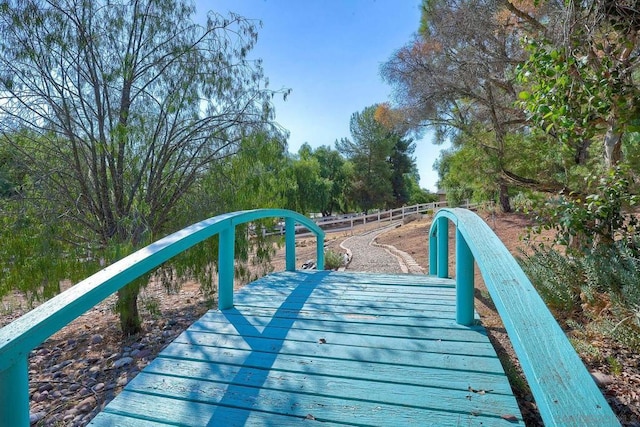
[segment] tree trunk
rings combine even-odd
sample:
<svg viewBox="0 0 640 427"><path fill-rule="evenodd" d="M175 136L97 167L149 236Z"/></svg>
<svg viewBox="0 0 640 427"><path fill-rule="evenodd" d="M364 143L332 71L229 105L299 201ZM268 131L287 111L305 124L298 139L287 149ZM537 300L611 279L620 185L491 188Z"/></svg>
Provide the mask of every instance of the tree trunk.
<svg viewBox="0 0 640 427"><path fill-rule="evenodd" d="M137 302L140 286L136 281L127 285L118 291L118 300L117 305L120 316L120 322L122 330L124 336L129 336L137 334L141 331L141 322L138 309Z"/></svg>
<svg viewBox="0 0 640 427"><path fill-rule="evenodd" d="M607 167L611 168L617 165L621 161L622 155L621 147L622 137L622 133L614 123L610 123L604 138L604 146L605 162Z"/></svg>
<svg viewBox="0 0 640 427"><path fill-rule="evenodd" d="M505 183L501 183L499 187L499 200L502 211L506 213L512 212L512 210L510 204L510 199L508 193L508 187Z"/></svg>

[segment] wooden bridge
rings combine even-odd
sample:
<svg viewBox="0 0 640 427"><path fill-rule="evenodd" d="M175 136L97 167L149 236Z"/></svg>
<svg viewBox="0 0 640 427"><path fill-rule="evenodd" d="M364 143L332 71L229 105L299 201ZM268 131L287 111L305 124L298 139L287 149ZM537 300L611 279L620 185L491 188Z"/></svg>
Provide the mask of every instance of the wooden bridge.
<svg viewBox="0 0 640 427"><path fill-rule="evenodd" d="M438 425L524 425L504 372L473 310L473 275L475 259L515 349L546 425L607 426L620 425L581 361L518 265L492 231L472 212L460 209L440 209L430 231L430 276L369 274L323 271L323 233L312 221L294 212L274 209L238 212L209 219L167 237L106 268L0 330L0 424L10 426L29 426L28 353L52 334L127 283L197 243L219 233L219 309L209 311L163 351L90 424L96 426L158 426L163 425L222 426L272 426L317 424L367 426ZM267 217L281 217L285 219L287 271L268 275L233 293L234 225ZM295 271L295 222L309 228L317 237L318 271ZM456 280L448 279L448 221L456 225Z"/></svg>

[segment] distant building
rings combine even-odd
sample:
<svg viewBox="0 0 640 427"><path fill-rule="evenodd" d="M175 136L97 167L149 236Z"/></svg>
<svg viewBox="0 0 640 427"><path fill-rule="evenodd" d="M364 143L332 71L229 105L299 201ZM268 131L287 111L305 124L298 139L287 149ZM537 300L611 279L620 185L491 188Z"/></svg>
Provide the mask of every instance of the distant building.
<svg viewBox="0 0 640 427"><path fill-rule="evenodd" d="M436 191L436 195L438 196L438 202L446 202L447 200L446 190L439 189Z"/></svg>

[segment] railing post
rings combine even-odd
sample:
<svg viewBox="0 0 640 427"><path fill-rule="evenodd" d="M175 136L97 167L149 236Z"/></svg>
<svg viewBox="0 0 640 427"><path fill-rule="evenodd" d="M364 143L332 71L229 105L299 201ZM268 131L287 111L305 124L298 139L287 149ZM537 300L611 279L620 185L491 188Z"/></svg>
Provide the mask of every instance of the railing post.
<svg viewBox="0 0 640 427"><path fill-rule="evenodd" d="M295 253L295 219L288 217L285 220L285 245L286 267L286 271L295 271L296 269L295 260L296 262Z"/></svg>
<svg viewBox="0 0 640 427"><path fill-rule="evenodd" d="M474 258L466 241L457 227L456 232L456 323L463 325L472 325L474 321Z"/></svg>
<svg viewBox="0 0 640 427"><path fill-rule="evenodd" d="M22 356L11 366L0 373L0 418L2 425L21 427L28 427L30 424L29 399L28 360L26 356Z"/></svg>
<svg viewBox="0 0 640 427"><path fill-rule="evenodd" d="M443 216L437 219L437 247L438 245L437 253L437 277L442 278L448 278L448 219Z"/></svg>
<svg viewBox="0 0 640 427"><path fill-rule="evenodd" d="M437 229L432 233L430 234L429 239L429 275L433 276L437 275L437 258L438 254L437 241Z"/></svg>
<svg viewBox="0 0 640 427"><path fill-rule="evenodd" d="M219 297L218 308L221 310L228 309L233 307L234 266L234 262L235 256L234 252L235 240L235 227L232 223L219 233L219 246L218 269L218 289Z"/></svg>
<svg viewBox="0 0 640 427"><path fill-rule="evenodd" d="M317 242L316 255L317 261L316 265L317 270L324 270L324 236L322 235L318 235L317 238Z"/></svg>

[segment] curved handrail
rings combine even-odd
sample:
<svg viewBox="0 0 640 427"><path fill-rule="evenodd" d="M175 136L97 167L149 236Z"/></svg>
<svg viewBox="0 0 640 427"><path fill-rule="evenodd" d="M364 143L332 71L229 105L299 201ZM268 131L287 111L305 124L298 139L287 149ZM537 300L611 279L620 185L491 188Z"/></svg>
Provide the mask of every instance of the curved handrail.
<svg viewBox="0 0 640 427"><path fill-rule="evenodd" d="M497 236L479 216L469 210L457 208L438 210L429 232L430 273L442 277L448 276L448 219L456 225L456 272L457 322L470 325L473 321L473 264L475 260L521 364L545 425L578 426L620 426L619 422L571 344L524 272L517 262Z"/></svg>
<svg viewBox="0 0 640 427"><path fill-rule="evenodd" d="M56 296L0 329L0 420L16 426L29 426L28 355L30 351L75 319L127 284L180 253L210 237L220 233L218 272L219 276L218 285L219 309L225 309L233 307L233 291L235 226L260 219L272 217L285 217L286 270L295 271L295 222L300 223L314 233L317 239L317 269L324 269L324 232L310 219L298 213L283 209L255 209L224 214L201 221L163 238L112 264Z"/></svg>

